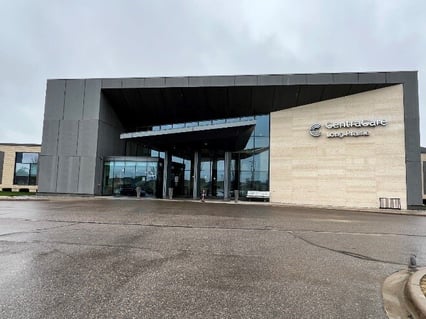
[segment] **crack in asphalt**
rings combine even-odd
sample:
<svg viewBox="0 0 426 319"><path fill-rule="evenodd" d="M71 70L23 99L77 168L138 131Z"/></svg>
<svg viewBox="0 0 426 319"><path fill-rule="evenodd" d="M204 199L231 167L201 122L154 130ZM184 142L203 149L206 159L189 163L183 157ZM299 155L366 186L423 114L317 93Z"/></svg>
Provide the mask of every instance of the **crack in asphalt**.
<svg viewBox="0 0 426 319"><path fill-rule="evenodd" d="M80 246L100 248L121 249L130 249L148 251L156 252L161 254L160 250L150 248L146 247L127 245L98 244L82 243L71 242L61 241L45 241L41 240L21 241L12 241L0 240L0 242L20 244L55 244L75 246ZM317 244L298 235L291 231L286 232L295 238L300 240L312 246L351 257L363 260L395 265L402 266L406 266L405 264L386 260L383 260L360 254L343 250L334 249L323 245ZM229 256L242 256L239 254L228 254L212 253L212 255ZM193 250L187 249L174 249L172 250L177 251L189 253L193 252ZM197 251L197 253L202 253L202 251ZM244 256L248 256L245 253Z"/></svg>
<svg viewBox="0 0 426 319"><path fill-rule="evenodd" d="M40 233L44 231L48 231L48 230L66 227L72 226L77 224L78 223L73 223L67 222L67 224L65 225L54 226L50 227L40 228L36 228L35 230L29 231L23 231L7 233L0 234L0 237L9 236L11 235L22 234ZM62 222L60 223L64 223L66 222Z"/></svg>
<svg viewBox="0 0 426 319"><path fill-rule="evenodd" d="M369 256L356 253L343 250L335 249L328 247L323 245L317 244L307 239L297 235L294 232L290 231L288 233L292 235L295 238L305 242L306 243L315 247L321 248L330 251L348 256L359 259L370 261L396 265L402 266L406 266L406 264L391 261L387 260L383 260L375 258Z"/></svg>
<svg viewBox="0 0 426 319"><path fill-rule="evenodd" d="M74 242L56 241L44 241L40 240L22 241L8 241L0 240L0 242L12 243L17 244L56 244L74 246L82 246L98 248L125 249L130 249L148 251L163 255L165 251L163 251L149 247L126 245L99 244L78 243ZM257 257L261 257L261 255L255 254L236 254L212 252L207 255L220 256L234 256ZM178 248L176 249L169 250L180 253L194 254L192 253L202 254L206 252L202 250L186 249L182 248ZM64 254L70 256L72 255Z"/></svg>
<svg viewBox="0 0 426 319"><path fill-rule="evenodd" d="M403 266L404 264L392 261L379 259L373 257L344 250L335 249L322 245L318 244L299 235L296 233L306 233L325 234L346 235L369 236L398 236L411 237L426 238L426 235L407 234L399 233L378 233L356 232L326 231L322 231L303 229L296 230L282 229L270 226L256 227L231 227L223 226L181 225L130 223L108 222L84 221L67 221L49 220L20 219L26 221L60 223L67 223L64 225L41 228L31 231L26 231L0 234L0 237L19 234L30 233L38 233L54 229L74 226L79 224L102 225L135 226L147 227L166 228L199 229L226 230L255 231L275 231L289 234L295 238L315 247L363 260ZM153 249L128 245L91 244L86 244L55 241L46 241L34 240L27 243L53 243L71 245L82 245L95 247L118 248L132 249L149 250ZM2 240L2 242L11 242L7 241ZM183 249L181 251L188 251Z"/></svg>
<svg viewBox="0 0 426 319"><path fill-rule="evenodd" d="M45 220L22 218L9 218L11 219L35 222L66 223L66 225L56 226L37 229L35 230L40 231L83 224L96 225L132 226L167 228L199 229L235 230L248 231L274 231L291 233L295 232L300 233L312 233L327 234L348 235L371 236L375 236L379 237L386 236L399 236L421 238L426 238L426 235L402 233L382 233L360 232L325 231L321 230L303 229L285 229L267 225L260 227L251 227L229 226L222 226L218 225L214 226L192 225L175 225L167 224L139 223L108 222L88 221L77 221L63 220L43 219ZM16 232L19 233L33 233L36 231L30 231L28 232ZM1 237L9 234L0 234Z"/></svg>
<svg viewBox="0 0 426 319"><path fill-rule="evenodd" d="M34 243L39 244L56 244L65 245L78 246L97 247L108 248L117 249L115 248L127 249L146 250L155 251L157 251L151 248L137 246L127 245L123 245L101 244L79 243L75 242L57 241L54 240L50 241L37 240L23 241L12 241L0 240L0 242L12 243L19 244L30 244ZM181 249L174 249L177 251L185 251L187 250Z"/></svg>

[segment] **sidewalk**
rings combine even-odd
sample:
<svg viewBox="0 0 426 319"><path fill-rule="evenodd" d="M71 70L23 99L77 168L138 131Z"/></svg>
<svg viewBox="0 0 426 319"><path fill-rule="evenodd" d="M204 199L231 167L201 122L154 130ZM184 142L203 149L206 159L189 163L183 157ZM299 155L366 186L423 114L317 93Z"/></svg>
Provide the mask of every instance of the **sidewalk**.
<svg viewBox="0 0 426 319"><path fill-rule="evenodd" d="M210 199L206 199L203 203L220 204L243 205L257 205L279 207L294 207L316 209L338 210L349 211L354 211L370 213L387 214L411 216L426 216L426 206L424 210L420 209L416 210L415 209L403 210L390 209L370 208L357 208L334 206L308 205L298 205L283 203L272 202L250 201L241 200L237 201L232 200ZM87 200L99 199L108 200L141 200L176 201L199 202L201 201L198 199L182 198L162 199L147 197L140 197L142 198L123 196L99 196L59 195L55 196L45 195L34 195L32 196L0 196L0 200L13 201L62 200L86 199Z"/></svg>
<svg viewBox="0 0 426 319"><path fill-rule="evenodd" d="M406 293L408 297L413 304L418 314L420 319L426 319L426 267L418 269L415 273L413 273L410 277L406 285Z"/></svg>
<svg viewBox="0 0 426 319"><path fill-rule="evenodd" d="M389 318L407 318L426 319L426 267L423 267L414 272L408 269L397 272L388 277L383 284L383 297L385 310Z"/></svg>

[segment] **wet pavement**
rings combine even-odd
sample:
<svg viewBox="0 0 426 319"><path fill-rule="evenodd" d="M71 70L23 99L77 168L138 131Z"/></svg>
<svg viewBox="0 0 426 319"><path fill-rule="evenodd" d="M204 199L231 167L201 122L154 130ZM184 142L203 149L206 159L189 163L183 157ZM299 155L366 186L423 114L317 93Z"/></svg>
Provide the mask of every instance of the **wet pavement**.
<svg viewBox="0 0 426 319"><path fill-rule="evenodd" d="M410 254L416 254L418 265L426 265L426 217L393 215L307 208L275 207L268 205L247 205L150 200L79 199L41 201L0 201L0 318L386 318L381 293L382 284L389 275L406 267Z"/></svg>

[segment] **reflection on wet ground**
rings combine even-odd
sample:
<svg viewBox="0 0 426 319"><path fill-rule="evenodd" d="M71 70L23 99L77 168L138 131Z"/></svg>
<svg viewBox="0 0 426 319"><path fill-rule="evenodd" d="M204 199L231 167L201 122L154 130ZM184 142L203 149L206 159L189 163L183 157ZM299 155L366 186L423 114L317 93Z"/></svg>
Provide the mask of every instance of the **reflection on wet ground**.
<svg viewBox="0 0 426 319"><path fill-rule="evenodd" d="M0 202L0 318L93 318L102 317L117 318L140 317L160 318L167 317L245 317L268 318L276 317L303 318L386 318L381 301L380 287L386 277L405 266L411 254L416 254L419 265L426 265L426 217L377 214L335 210L247 205L150 200L73 199L45 201Z"/></svg>

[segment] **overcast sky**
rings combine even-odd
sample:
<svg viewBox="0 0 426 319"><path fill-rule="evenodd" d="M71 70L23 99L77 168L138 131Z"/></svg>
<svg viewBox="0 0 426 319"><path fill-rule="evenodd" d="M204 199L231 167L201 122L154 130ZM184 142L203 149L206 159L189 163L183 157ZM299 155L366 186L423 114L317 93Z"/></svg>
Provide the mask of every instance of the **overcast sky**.
<svg viewBox="0 0 426 319"><path fill-rule="evenodd" d="M422 143L426 147L426 113L424 109L426 96L426 0L357 0L296 0L292 1L278 0L163 0L36 0L0 0L0 143L41 143L46 79L57 78L132 77L238 74L262 74L418 70Z"/></svg>

